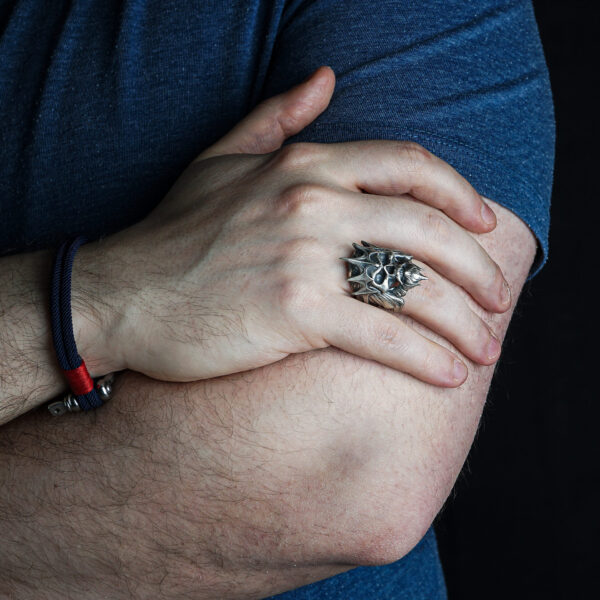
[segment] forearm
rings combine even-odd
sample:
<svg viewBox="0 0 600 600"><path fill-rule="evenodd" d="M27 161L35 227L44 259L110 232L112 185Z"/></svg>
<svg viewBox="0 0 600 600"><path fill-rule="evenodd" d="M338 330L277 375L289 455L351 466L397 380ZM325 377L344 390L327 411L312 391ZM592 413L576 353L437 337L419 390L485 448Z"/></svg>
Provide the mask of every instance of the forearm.
<svg viewBox="0 0 600 600"><path fill-rule="evenodd" d="M96 598L104 595L114 598L187 598L192 591L195 598L259 598L269 590L302 583L303 566L292 567L290 558L274 565L275 547L281 540L282 508L268 490L280 486L263 467L252 443L248 449L252 463L236 470L236 449L244 446L243 435L229 445L232 433L251 426L242 417L256 403L274 401L282 391L284 364L248 378L240 376L190 384L163 384L128 372L119 379L115 400L93 415L51 420L42 412L31 413L4 426L0 435L0 528L3 533L0 545L0 595L17 598ZM323 559L323 565L309 570L316 579L333 574L331 561ZM263 488L247 497L248 479L257 476ZM233 537L220 524L235 521ZM264 520L266 511L280 517ZM288 377L285 386L294 382Z"/></svg>
<svg viewBox="0 0 600 600"><path fill-rule="evenodd" d="M49 297L53 255L51 250L5 257L0 259L0 425L65 391L66 384L54 354L51 332ZM93 294L100 295L103 288L88 274L88 266L98 252L86 248L80 252L74 272L73 325L80 352L85 357L88 368L93 375L105 374L110 367L110 360L103 358L95 349L104 345L94 313L95 309L87 298L93 286L97 288Z"/></svg>
<svg viewBox="0 0 600 600"><path fill-rule="evenodd" d="M164 384L126 373L119 382L114 400L94 415L52 420L43 413L29 414L3 427L0 453L2 542L0 546L1 592L13 598L187 598L259 598L317 580L359 564L378 564L402 557L417 542L447 494L474 433L481 406L480 397L424 393L421 385L407 376L330 349L288 359L252 373L191 384ZM320 424L327 412L335 426L324 429ZM379 445L382 438L395 443ZM283 415L287 425L277 426Z"/></svg>
<svg viewBox="0 0 600 600"><path fill-rule="evenodd" d="M1 565L7 591L17 598L31 596L31 585L39 598L85 597L84 590L93 590L89 596L186 598L192 592L199 598L258 598L325 577L358 564L376 564L402 557L418 540L446 498L473 439L493 369L471 365L469 381L457 389L438 389L380 365L330 349L292 357L256 371L192 384L162 384L130 373L121 378L114 401L96 414L48 422L44 415L29 415L2 429L0 514L4 520ZM485 242L506 273L516 295L525 277L535 249L526 227L507 211L494 207L502 216L496 237L488 236ZM508 323L509 314L494 319L496 331L502 335Z"/></svg>
<svg viewBox="0 0 600 600"><path fill-rule="evenodd" d="M52 350L48 305L51 264L51 257L48 251L0 258L0 423L6 422L60 392L64 386Z"/></svg>

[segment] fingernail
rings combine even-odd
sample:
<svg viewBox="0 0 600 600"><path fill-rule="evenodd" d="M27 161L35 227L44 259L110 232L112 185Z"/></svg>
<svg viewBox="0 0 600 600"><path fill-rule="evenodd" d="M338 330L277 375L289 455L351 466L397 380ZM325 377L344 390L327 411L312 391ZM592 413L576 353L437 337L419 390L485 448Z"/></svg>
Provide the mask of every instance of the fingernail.
<svg viewBox="0 0 600 600"><path fill-rule="evenodd" d="M453 378L458 381L464 380L467 374L467 369L465 365L461 362L455 359L453 369Z"/></svg>
<svg viewBox="0 0 600 600"><path fill-rule="evenodd" d="M503 281L501 289L501 301L503 305L509 304L511 299L511 292L509 284L505 281Z"/></svg>
<svg viewBox="0 0 600 600"><path fill-rule="evenodd" d="M495 216L493 212L487 204L483 201L481 208L481 215L482 219L486 225L491 225L495 223Z"/></svg>
<svg viewBox="0 0 600 600"><path fill-rule="evenodd" d="M501 349L501 344L497 337L490 331L491 338L488 344L487 349L488 359L491 360L495 359L500 353Z"/></svg>

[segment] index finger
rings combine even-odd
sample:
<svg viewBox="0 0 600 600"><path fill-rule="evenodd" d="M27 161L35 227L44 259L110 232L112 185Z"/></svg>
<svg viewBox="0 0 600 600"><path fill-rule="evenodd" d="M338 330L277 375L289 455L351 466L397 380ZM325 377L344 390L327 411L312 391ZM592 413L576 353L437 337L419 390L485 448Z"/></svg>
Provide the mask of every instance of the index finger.
<svg viewBox="0 0 600 600"><path fill-rule="evenodd" d="M447 163L416 143L407 141L374 140L331 144L327 145L330 160L321 164L331 179L341 186L354 191L360 190L373 194L390 196L408 194L425 203L441 210L456 222L473 232L484 233L493 230L496 225L496 218L494 213L468 181Z"/></svg>

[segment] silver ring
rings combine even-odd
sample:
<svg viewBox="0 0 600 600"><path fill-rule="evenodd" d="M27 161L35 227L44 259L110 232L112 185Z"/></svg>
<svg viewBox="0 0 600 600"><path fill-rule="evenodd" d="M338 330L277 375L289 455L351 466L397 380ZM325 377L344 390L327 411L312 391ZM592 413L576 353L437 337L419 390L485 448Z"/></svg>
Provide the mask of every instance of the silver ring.
<svg viewBox="0 0 600 600"><path fill-rule="evenodd" d="M348 279L352 288L352 295L365 302L396 311L400 310L404 304L404 297L409 289L419 285L421 280L427 280L421 268L412 262L412 257L400 251L384 248L362 241L361 244L353 243L355 251L352 258L340 258L348 263Z"/></svg>

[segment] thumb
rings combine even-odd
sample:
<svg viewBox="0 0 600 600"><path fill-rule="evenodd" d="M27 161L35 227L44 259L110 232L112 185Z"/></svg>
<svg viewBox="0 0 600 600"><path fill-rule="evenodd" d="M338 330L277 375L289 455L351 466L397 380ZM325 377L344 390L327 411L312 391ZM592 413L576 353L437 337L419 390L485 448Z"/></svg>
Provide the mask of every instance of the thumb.
<svg viewBox="0 0 600 600"><path fill-rule="evenodd" d="M330 67L322 66L303 82L286 92L263 101L257 107L222 138L199 155L196 161L219 155L239 153L260 154L271 152L279 148L285 140L303 129L328 107L335 85L335 75Z"/></svg>

